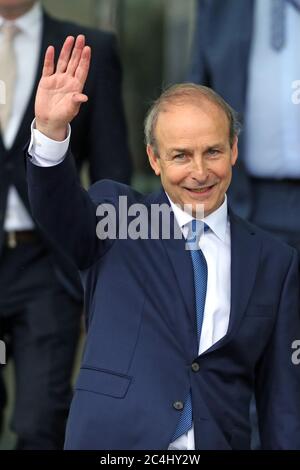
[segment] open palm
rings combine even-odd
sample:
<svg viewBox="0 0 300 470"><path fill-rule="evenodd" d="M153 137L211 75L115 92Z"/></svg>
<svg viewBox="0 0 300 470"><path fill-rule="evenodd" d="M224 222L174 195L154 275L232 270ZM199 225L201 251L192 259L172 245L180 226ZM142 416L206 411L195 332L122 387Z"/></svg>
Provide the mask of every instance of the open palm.
<svg viewBox="0 0 300 470"><path fill-rule="evenodd" d="M90 48L85 45L85 39L83 35L78 36L74 45L74 37L68 37L63 45L55 70L54 63L54 49L51 45L46 51L42 77L39 84L36 97L35 106L36 124L37 128L52 138L58 138L65 133L67 126L78 113L80 108L81 103L87 101L88 97L82 93L83 88L86 80L89 68L91 53Z"/></svg>

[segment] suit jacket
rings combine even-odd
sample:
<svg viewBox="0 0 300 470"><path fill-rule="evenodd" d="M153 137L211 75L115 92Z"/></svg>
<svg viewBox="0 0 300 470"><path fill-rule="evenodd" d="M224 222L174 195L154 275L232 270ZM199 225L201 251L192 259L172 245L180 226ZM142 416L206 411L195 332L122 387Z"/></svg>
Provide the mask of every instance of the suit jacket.
<svg viewBox="0 0 300 470"><path fill-rule="evenodd" d="M228 334L198 357L192 261L182 239L119 239L99 240L96 235L96 207L101 203L109 203L118 208L119 196L127 196L128 204L143 203L148 209L153 204L169 203L164 190L144 197L125 185L105 180L92 186L88 194L79 187L70 154L64 162L51 168L38 167L28 161L29 198L34 216L41 226L72 258L80 270L84 286L88 329L86 346L68 421L65 448L70 449L167 449L178 422L180 412L173 403L185 400L191 386L192 392L196 449L250 449L249 402L254 389L256 393L262 444L264 449L300 449L300 408L299 403L300 369L291 362L292 342L300 337L297 258L296 251L231 213L231 308ZM194 362L199 363L199 372L191 367Z"/></svg>
<svg viewBox="0 0 300 470"><path fill-rule="evenodd" d="M188 76L189 81L202 84L211 87L223 97L239 114L242 120L245 112L248 78L248 70L253 27L254 0L198 0L198 4L194 42L192 49L191 64ZM243 133L239 139L239 158L233 172L233 178L229 193L231 205L238 214L244 217L251 217L253 205L251 181L246 172L243 160L244 150Z"/></svg>
<svg viewBox="0 0 300 470"><path fill-rule="evenodd" d="M30 125L34 117L34 102L37 86L41 75L45 50L51 43L59 51L67 35L77 35L81 33L86 35L87 42L92 48L92 60L90 72L85 88L85 92L89 97L89 101L72 123L72 131L71 144L78 170L84 161L88 161L90 168L90 177L92 182L104 178L111 178L128 184L131 174L131 167L124 114L121 98L121 69L115 46L115 39L112 34L93 30L70 23L51 18L48 14L43 13L43 23L42 42L36 79L33 90L13 145L9 150L5 149L0 132L0 254L3 242L3 227L7 201L8 188L13 184L17 189L26 208L30 213L25 174L23 149L30 137ZM63 253L56 251L54 263L58 275L64 285L73 296L77 297L81 295L80 283L75 270Z"/></svg>

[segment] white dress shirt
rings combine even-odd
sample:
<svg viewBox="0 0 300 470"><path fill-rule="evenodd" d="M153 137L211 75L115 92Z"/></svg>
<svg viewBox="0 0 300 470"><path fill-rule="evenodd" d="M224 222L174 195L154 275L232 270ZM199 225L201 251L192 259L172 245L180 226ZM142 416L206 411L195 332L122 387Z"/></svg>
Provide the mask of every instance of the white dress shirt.
<svg viewBox="0 0 300 470"><path fill-rule="evenodd" d="M198 353L201 354L227 334L230 313L231 291L231 244L230 225L228 215L227 200L226 195L223 204L215 211L202 220L209 226L210 230L203 232L199 241L199 246L205 257L208 269L207 288L203 321ZM195 450L194 431L193 425L186 435L181 436L169 446L170 450ZM192 216L174 204L168 195L169 200L178 224L181 228L185 239L188 234L188 229L187 225L193 218Z"/></svg>
<svg viewBox="0 0 300 470"><path fill-rule="evenodd" d="M210 229L202 234L199 241L199 245L206 259L208 269L207 290L201 336L199 346L199 355L201 354L227 334L230 313L231 291L231 239L226 196L223 204L215 211L203 219ZM62 162L67 151L70 137L70 128L66 139L62 142L56 142L48 138L35 129L32 124L32 135L29 150L33 163L39 166L53 166ZM190 450L195 450L194 431L194 426L189 432L179 438L169 446L169 449ZM184 236L187 237L188 228L185 226L194 218L173 203L169 196L167 195L177 221L182 230Z"/></svg>
<svg viewBox="0 0 300 470"><path fill-rule="evenodd" d="M286 1L284 6L286 11L285 19L286 39L284 46L280 51L273 50L271 46L271 4L274 0L259 0L254 3L253 34L249 63L249 71L245 123L245 163L248 171L251 176L277 179L284 178L300 178L300 134L299 130L300 116L300 105L293 103L292 98L293 91L292 83L300 78L300 59L298 47L300 43L300 12L292 5Z"/></svg>
<svg viewBox="0 0 300 470"><path fill-rule="evenodd" d="M19 31L14 40L14 45L16 54L17 70L15 89L11 115L4 133L2 136L4 144L7 149L11 148L16 136L33 89L37 72L38 63L41 44L42 28L42 12L40 4L36 3L29 12L12 22L18 27ZM8 199L4 225L6 231L31 229L35 226L20 197L15 187L11 186L8 193ZM0 17L0 42L2 38L1 27L4 22L10 23L2 17Z"/></svg>

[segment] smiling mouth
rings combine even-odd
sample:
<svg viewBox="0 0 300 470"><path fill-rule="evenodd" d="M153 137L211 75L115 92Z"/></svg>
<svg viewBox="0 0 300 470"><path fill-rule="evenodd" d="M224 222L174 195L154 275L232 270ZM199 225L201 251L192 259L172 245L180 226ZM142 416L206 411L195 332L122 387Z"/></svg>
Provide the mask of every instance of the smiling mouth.
<svg viewBox="0 0 300 470"><path fill-rule="evenodd" d="M206 194L208 193L214 188L215 184L201 188L184 188L187 190L192 193L201 194Z"/></svg>

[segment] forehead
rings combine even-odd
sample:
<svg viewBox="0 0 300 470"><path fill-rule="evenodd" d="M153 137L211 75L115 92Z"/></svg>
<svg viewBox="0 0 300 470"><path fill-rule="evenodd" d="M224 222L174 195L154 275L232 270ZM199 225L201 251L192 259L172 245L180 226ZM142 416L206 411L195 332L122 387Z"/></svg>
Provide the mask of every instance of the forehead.
<svg viewBox="0 0 300 470"><path fill-rule="evenodd" d="M197 104L189 102L187 103L169 103L163 106L158 115L155 131L156 137L160 144L173 144L178 141L188 141L192 139L194 141L200 141L204 139L209 139L228 140L229 134L229 122L224 110L217 105L206 100L204 103Z"/></svg>

